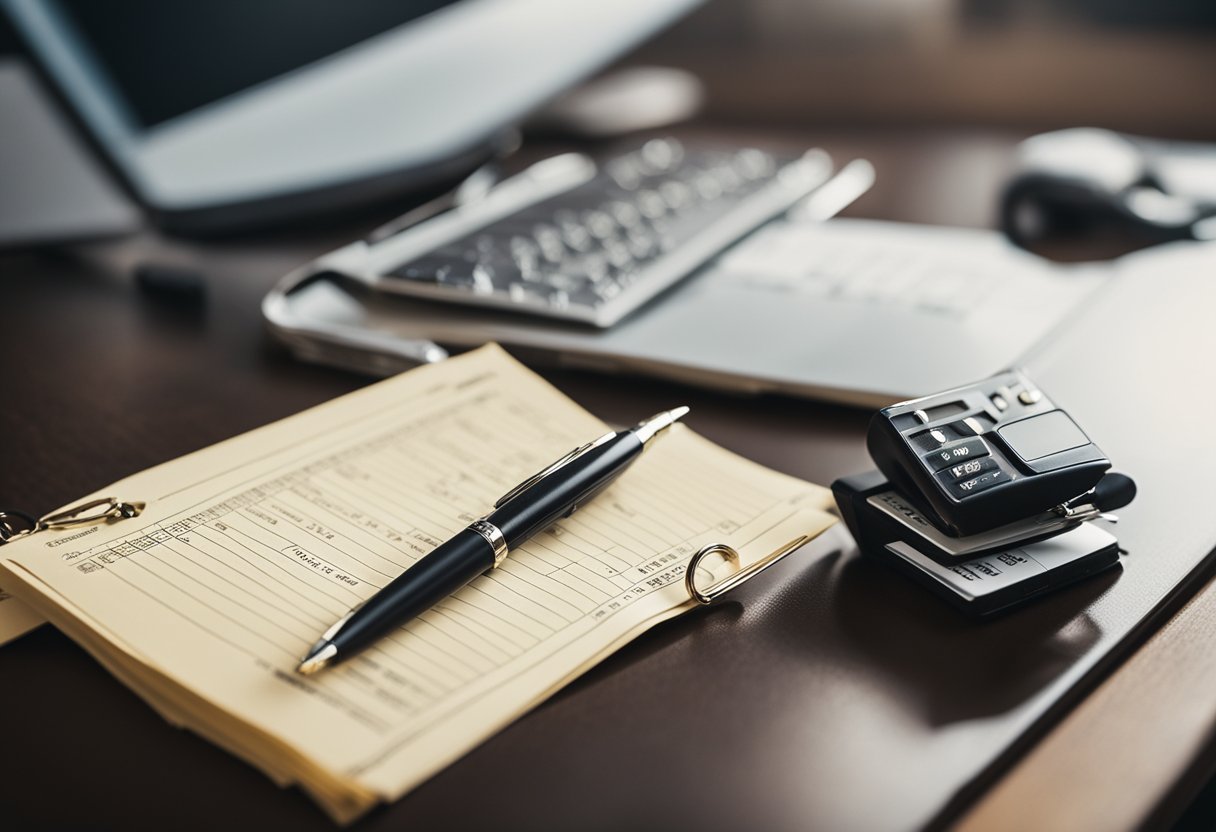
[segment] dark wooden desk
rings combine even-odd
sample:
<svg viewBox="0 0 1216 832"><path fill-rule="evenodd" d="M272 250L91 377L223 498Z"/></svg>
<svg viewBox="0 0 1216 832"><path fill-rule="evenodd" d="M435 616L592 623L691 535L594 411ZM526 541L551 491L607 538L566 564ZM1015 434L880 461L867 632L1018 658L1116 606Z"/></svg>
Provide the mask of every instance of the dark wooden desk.
<svg viewBox="0 0 1216 832"><path fill-rule="evenodd" d="M908 748L920 731L940 739L986 721L999 724L1080 658L1106 622L1077 619L1075 611L1112 589L1111 577L1039 605L1021 631L999 624L990 631L994 651L968 687L952 691L941 653L958 646L960 621L909 585L842 552L812 563L786 562L739 593L739 600L659 627L400 801L365 818L358 829L423 828L896 828L937 818L946 801L918 797L915 790L936 783L939 757L866 783L856 772L887 754L888 742ZM292 361L264 335L257 303L273 281L294 266L349 239L375 222L365 217L311 232L208 244L172 244L149 237L70 251L0 256L0 372L6 393L0 416L0 505L46 510L126 475L359 387L367 379ZM279 790L253 769L191 735L174 730L56 631L44 628L0 650L0 701L4 714L0 815L8 828L331 828L327 819L298 792ZM866 155L878 165L879 185L850 211L859 216L985 226L1016 136L994 134L824 132L819 138L840 156ZM868 466L862 441L866 412L787 399L757 401L682 389L678 398L693 406L692 426L712 439L769 466L823 483ZM606 419L626 422L671 403L668 384L549 371L553 383ZM173 309L138 294L126 268L149 253L191 261L209 277L209 304L201 311ZM816 720L830 711L833 674L858 674L860 699L906 698L905 724L891 720L845 735ZM1158 788L1121 816L1130 825L1149 815L1178 776L1203 768L1200 752L1178 754ZM975 811L1008 820L1011 804L1025 821L1026 796L1013 777ZM901 616L930 621L938 642L913 633L900 644L883 643ZM948 776L968 784L996 755L974 761L960 744ZM777 136L770 143L810 142L812 136ZM1010 684L996 697L989 676ZM1044 649L1019 649L1022 635Z"/></svg>

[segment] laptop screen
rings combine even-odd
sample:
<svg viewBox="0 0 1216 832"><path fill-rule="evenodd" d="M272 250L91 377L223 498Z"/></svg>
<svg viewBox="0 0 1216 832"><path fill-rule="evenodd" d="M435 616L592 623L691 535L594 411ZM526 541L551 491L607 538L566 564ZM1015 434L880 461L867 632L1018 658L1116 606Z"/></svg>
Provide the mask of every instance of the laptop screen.
<svg viewBox="0 0 1216 832"><path fill-rule="evenodd" d="M130 118L145 129L302 67L451 4L457 0L291 0L287 3L270 0L207 0L203 2L178 3L161 0L58 0L58 5L81 45L111 80L113 92L125 105Z"/></svg>

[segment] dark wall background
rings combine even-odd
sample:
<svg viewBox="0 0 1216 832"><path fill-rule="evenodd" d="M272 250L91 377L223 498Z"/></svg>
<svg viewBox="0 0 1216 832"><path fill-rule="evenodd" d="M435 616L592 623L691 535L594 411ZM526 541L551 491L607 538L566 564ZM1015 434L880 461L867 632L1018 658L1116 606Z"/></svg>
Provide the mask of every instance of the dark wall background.
<svg viewBox="0 0 1216 832"><path fill-rule="evenodd" d="M719 119L778 124L962 124L1047 129L1085 124L1150 134L1216 139L1216 109L1210 105L1216 80L1216 3L1206 0L855 0L713 0L640 51L637 60L672 63L691 69L708 83L710 114Z"/></svg>

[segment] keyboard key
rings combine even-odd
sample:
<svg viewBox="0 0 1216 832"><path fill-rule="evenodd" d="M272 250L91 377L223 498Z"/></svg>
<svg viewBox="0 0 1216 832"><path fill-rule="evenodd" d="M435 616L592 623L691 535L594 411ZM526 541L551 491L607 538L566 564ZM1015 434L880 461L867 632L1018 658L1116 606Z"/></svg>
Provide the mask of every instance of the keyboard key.
<svg viewBox="0 0 1216 832"><path fill-rule="evenodd" d="M642 217L636 206L630 203L621 201L614 201L607 204L607 209L622 228L629 229L636 227L641 223Z"/></svg>
<svg viewBox="0 0 1216 832"><path fill-rule="evenodd" d="M667 205L660 194L653 190L647 190L640 193L638 197L638 209L643 216L652 220L660 218L667 212Z"/></svg>
<svg viewBox="0 0 1216 832"><path fill-rule="evenodd" d="M697 239L710 240L719 251L810 191L812 183L800 190L790 189L775 157L760 150L720 151L691 151L673 140L662 139L604 162L594 177L564 192L527 204L508 216L495 218L463 236L447 241L429 253L389 270L388 275L403 279L395 286L408 293L410 285L429 284L453 291L453 300L502 306L518 305L533 312L608 325L664 287L690 273L686 262L675 269L663 269L664 256ZM741 210L761 190L782 194L781 199L764 198L767 213L760 217L754 209ZM462 210L475 214L476 203ZM600 312L611 301L611 312Z"/></svg>
<svg viewBox="0 0 1216 832"><path fill-rule="evenodd" d="M648 175L664 173L674 168L683 158L683 148L678 142L668 139L655 139L647 142L639 152L641 164Z"/></svg>
<svg viewBox="0 0 1216 832"><path fill-rule="evenodd" d="M534 228L533 235L541 252L543 257L551 263L559 263L565 254L565 248L560 232L553 225L539 224Z"/></svg>

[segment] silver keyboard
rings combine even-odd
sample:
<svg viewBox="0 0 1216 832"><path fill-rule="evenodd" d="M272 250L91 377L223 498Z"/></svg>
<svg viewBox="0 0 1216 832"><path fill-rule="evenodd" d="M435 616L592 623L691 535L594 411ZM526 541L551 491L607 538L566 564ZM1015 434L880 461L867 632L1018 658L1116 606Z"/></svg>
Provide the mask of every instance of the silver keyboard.
<svg viewBox="0 0 1216 832"><path fill-rule="evenodd" d="M556 157L494 188L482 199L403 231L397 238L378 244L376 288L441 301L488 306L609 327L758 227L789 209L826 181L831 173L831 161L821 151L785 158L757 149L692 149L662 138L598 164L582 156Z"/></svg>

